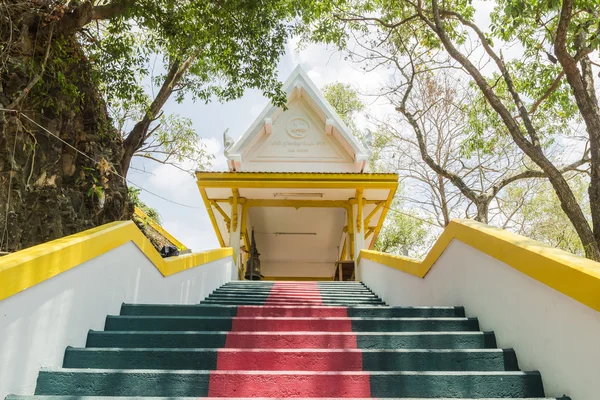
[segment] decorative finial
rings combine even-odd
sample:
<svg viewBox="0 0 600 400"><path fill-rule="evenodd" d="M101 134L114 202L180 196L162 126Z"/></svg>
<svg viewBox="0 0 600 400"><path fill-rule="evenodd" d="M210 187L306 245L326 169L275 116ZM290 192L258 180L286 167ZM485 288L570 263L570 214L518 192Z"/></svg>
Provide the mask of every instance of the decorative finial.
<svg viewBox="0 0 600 400"><path fill-rule="evenodd" d="M223 135L224 151L225 156L226 155L228 155L229 150L235 143L235 142L232 137L228 135L229 128L228 128L224 131Z"/></svg>
<svg viewBox="0 0 600 400"><path fill-rule="evenodd" d="M368 128L366 128L367 133L362 140L362 144L365 146L368 151L370 151L373 143L373 135L372 131Z"/></svg>

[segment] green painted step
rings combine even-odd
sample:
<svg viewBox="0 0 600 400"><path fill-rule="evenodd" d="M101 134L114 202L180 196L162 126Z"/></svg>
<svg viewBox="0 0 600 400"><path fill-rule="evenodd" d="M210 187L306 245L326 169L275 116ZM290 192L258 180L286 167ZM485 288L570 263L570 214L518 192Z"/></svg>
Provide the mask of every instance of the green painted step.
<svg viewBox="0 0 600 400"><path fill-rule="evenodd" d="M365 375L369 377L372 397L393 397L442 398L446 397L489 398L510 398L545 397L540 374L536 372L509 371L505 372L404 372L304 372L300 371L284 372L255 372L207 371L131 370L67 369L42 369L39 374L35 394L43 395L108 396L165 396L202 397L207 395L210 377L223 375L235 380L243 380L246 375L268 382L276 382L287 375L308 382L312 379L320 382L323 375L343 375L352 380Z"/></svg>
<svg viewBox="0 0 600 400"><path fill-rule="evenodd" d="M275 297L263 296L232 296L210 295L204 300L206 301L210 300L221 301L260 301L265 302L268 298L271 304L277 302L298 302L313 303L317 302L317 304L322 303L328 304L333 303L367 304L380 304L384 303L380 299L374 298L355 298L351 297L345 298L340 297L322 298L291 297L273 296Z"/></svg>
<svg viewBox="0 0 600 400"><path fill-rule="evenodd" d="M217 299L211 298L200 302L200 304L219 304L242 305L265 305L265 300L261 300L257 299L253 300L224 299ZM359 300L348 300L344 301L336 300L331 300L319 305L342 306L367 305L387 305L383 302L367 302ZM298 299L297 301L293 301L285 302L283 301L276 303L282 305L314 305L314 302L306 301L302 301L302 299Z"/></svg>
<svg viewBox="0 0 600 400"><path fill-rule="evenodd" d="M374 294L366 291L362 292L336 291L306 292L284 292L265 290L215 290L209 295L230 296L280 296L317 297L358 297L379 298Z"/></svg>
<svg viewBox="0 0 600 400"><path fill-rule="evenodd" d="M402 349L362 349L356 350L342 349L192 349L170 348L166 349L154 348L79 348L67 347L62 367L69 368L115 369L165 369L188 370L213 370L217 368L217 355L225 352L244 360L246 365L251 363L252 368L245 367L244 370L272 370L272 364L294 361L301 363L303 358L319 360L327 367L333 359L348 357L350 363L345 364L343 370L356 370L356 360L362 360L362 371L518 371L517 357L512 349L449 350L445 349L428 350ZM266 355L270 360L269 365L253 362L252 359L263 359Z"/></svg>
<svg viewBox="0 0 600 400"><path fill-rule="evenodd" d="M356 335L358 348L367 349L472 349L495 348L496 344L495 335L491 332L476 332L422 332L418 333L406 332L388 332L384 333L372 332L341 333L319 332L318 335ZM108 348L112 347L131 348L143 347L148 348L224 348L228 332L181 332L159 331L155 332L137 331L89 331L87 340L86 347ZM312 336L316 332L236 332L235 335L244 335L251 341L253 335L272 336L305 335Z"/></svg>
<svg viewBox="0 0 600 400"><path fill-rule="evenodd" d="M308 295L300 294L293 296L299 299L305 298L310 299L350 299L373 300L381 300L373 294L359 295L326 294L316 295ZM277 298L284 297L288 298L289 295L273 293L242 293L244 294L236 293L212 293L208 295L208 297L233 298L247 298L260 297L265 298L270 297Z"/></svg>
<svg viewBox="0 0 600 400"><path fill-rule="evenodd" d="M278 287L276 288L272 286L256 286L240 285L238 286L222 286L214 290L223 291L246 291L250 290L265 291L273 291L296 292L322 292L339 293L348 292L352 293L356 292L363 293L373 293L371 290L363 286L350 286L338 287L334 286L326 287L323 286L306 288L298 287Z"/></svg>
<svg viewBox="0 0 600 400"><path fill-rule="evenodd" d="M360 282L356 281L315 281L302 282L268 281L260 280L262 281L232 281L222 285L222 287L239 286L249 285L250 286L268 286L287 287L310 288L332 287L335 288L352 287L367 288L367 286Z"/></svg>
<svg viewBox="0 0 600 400"><path fill-rule="evenodd" d="M105 330L112 331L140 330L145 331L230 331L232 326L232 317L204 317L182 316L177 317L147 316L107 316ZM475 331L479 330L477 318L318 318L318 320L324 320L328 323L335 324L339 321L350 320L352 324L352 330L359 332L393 332L422 331ZM313 320L313 318L279 318L261 317L255 319L263 319L275 325L285 320ZM238 320L250 319L242 317Z"/></svg>
<svg viewBox="0 0 600 400"><path fill-rule="evenodd" d="M323 292L332 293L364 293L373 294L373 292L368 289L364 287L360 287L340 288L334 287L326 288L328 287L305 288L294 288L294 287L279 289L279 288L274 290L273 287L230 287L222 286L214 290L217 291L229 291L233 292L244 291L264 291L268 292L271 291L298 292L318 292L325 293Z"/></svg>
<svg viewBox="0 0 600 400"><path fill-rule="evenodd" d="M136 304L122 304L120 315L145 315L149 316L153 315L186 316L237 316L237 306L233 305L204 304L200 305L168 305ZM347 308L348 317L465 317L465 312L463 307L400 307L378 306L356 306ZM294 306L281 307L279 306L269 306L269 308L282 308L293 309L298 307ZM322 306L315 306L311 308L317 308Z"/></svg>

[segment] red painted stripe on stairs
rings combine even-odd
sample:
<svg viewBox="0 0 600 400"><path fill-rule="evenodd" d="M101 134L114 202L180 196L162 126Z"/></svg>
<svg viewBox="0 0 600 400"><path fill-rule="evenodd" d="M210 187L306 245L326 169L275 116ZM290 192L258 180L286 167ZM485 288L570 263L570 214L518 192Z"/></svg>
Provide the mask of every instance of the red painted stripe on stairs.
<svg viewBox="0 0 600 400"><path fill-rule="evenodd" d="M323 305L322 299L318 298L319 299L299 298L290 297L288 298L267 298L264 303L266 305L277 305L282 303L299 304L313 305L317 306L319 305Z"/></svg>
<svg viewBox="0 0 600 400"><path fill-rule="evenodd" d="M210 377L208 397L230 397L297 398L301 397L308 398L333 398L337 397L348 398L370 398L370 387L369 374L364 372L340 373L321 373L317 372L303 373L299 372L289 373L269 373L265 374L260 372L238 373L234 371L212 371Z"/></svg>
<svg viewBox="0 0 600 400"><path fill-rule="evenodd" d="M268 293L271 295L275 295L282 296L280 295L293 296L306 296L310 297L317 296L321 297L321 293L318 291L312 291L290 290L285 290L281 289L279 290L272 290Z"/></svg>
<svg viewBox="0 0 600 400"><path fill-rule="evenodd" d="M333 318L329 319L315 318L276 318L254 317L234 317L232 321L232 327L231 331L293 331L352 332L352 321L347 318Z"/></svg>
<svg viewBox="0 0 600 400"><path fill-rule="evenodd" d="M310 350L306 349L298 350L281 349L277 350L269 349L218 349L216 370L271 371L362 371L363 367L362 360L362 354L360 350L336 350L318 349Z"/></svg>
<svg viewBox="0 0 600 400"><path fill-rule="evenodd" d="M240 317L346 317L348 316L346 307L323 307L301 306L238 306L237 311L237 316Z"/></svg>
<svg viewBox="0 0 600 400"><path fill-rule="evenodd" d="M354 349L358 348L356 335L352 333L326 333L322 332L318 333L308 332L304 333L292 332L279 333L275 332L227 332L225 347L230 348L281 349L323 349L329 348L342 349Z"/></svg>
<svg viewBox="0 0 600 400"><path fill-rule="evenodd" d="M285 301L293 303L298 302L314 304L323 304L319 293L308 295L301 295L282 292L280 290L288 288L287 284L283 284L278 282L275 282L272 287L269 295L265 301L265 305L281 303ZM314 290L318 292L319 288L316 282L310 282L302 285L304 288Z"/></svg>

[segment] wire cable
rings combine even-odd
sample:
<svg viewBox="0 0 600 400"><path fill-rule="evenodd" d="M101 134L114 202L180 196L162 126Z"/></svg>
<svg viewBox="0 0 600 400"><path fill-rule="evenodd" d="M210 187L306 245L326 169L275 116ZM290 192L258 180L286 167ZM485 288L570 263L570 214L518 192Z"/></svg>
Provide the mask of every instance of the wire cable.
<svg viewBox="0 0 600 400"><path fill-rule="evenodd" d="M91 161L95 164L99 164L99 162L75 147L35 121L24 113L2 108L0 108L0 111L15 113L24 117L33 124L64 144ZM167 198L151 191L133 182L125 177L121 175L112 167L112 173L123 180L145 192L170 203L184 207L194 209L203 209L206 207L193 206L181 203Z"/></svg>

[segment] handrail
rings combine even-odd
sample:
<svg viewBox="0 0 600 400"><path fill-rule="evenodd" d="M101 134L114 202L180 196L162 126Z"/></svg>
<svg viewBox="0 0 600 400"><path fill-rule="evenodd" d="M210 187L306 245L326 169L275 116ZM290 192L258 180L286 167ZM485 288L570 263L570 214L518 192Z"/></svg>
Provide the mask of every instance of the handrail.
<svg viewBox="0 0 600 400"><path fill-rule="evenodd" d="M156 249L132 221L117 221L72 235L25 249L0 258L0 301L44 281L131 241L136 245L161 273L165 277L188 269L233 255L233 248L222 248L196 253L191 253L175 257L162 258Z"/></svg>
<svg viewBox="0 0 600 400"><path fill-rule="evenodd" d="M187 250L188 248L182 243L173 236L160 225L150 217L142 210L136 206L134 208L134 214L141 219L141 220L149 225L161 235L165 238L171 243L179 250Z"/></svg>
<svg viewBox="0 0 600 400"><path fill-rule="evenodd" d="M370 260L424 279L427 274L437 261L452 240L458 240L504 263L534 279L600 312L600 263L581 257L510 232L471 220L455 219L448 225L424 259L420 260L368 250L361 250L358 260Z"/></svg>

